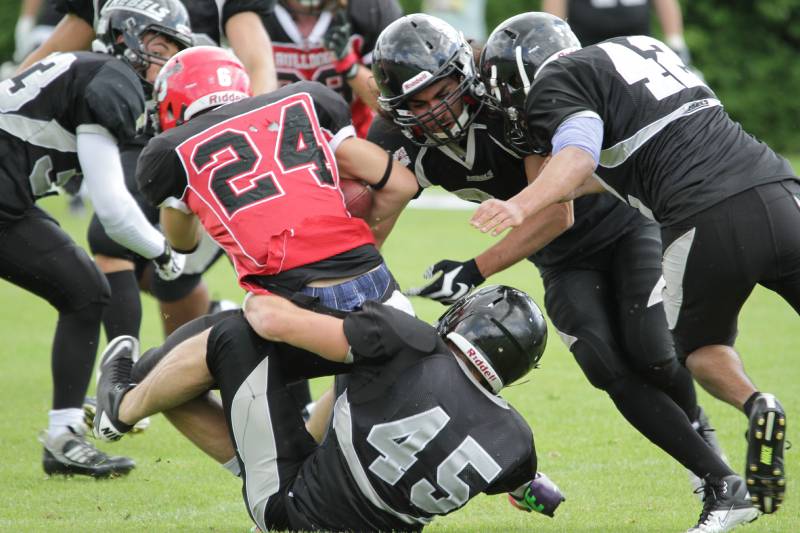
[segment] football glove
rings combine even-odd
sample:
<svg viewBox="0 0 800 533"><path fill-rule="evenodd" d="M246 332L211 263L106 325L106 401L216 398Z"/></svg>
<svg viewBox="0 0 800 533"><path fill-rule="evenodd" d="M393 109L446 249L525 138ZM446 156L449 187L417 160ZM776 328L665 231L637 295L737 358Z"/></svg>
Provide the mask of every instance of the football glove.
<svg viewBox="0 0 800 533"><path fill-rule="evenodd" d="M520 510L527 512L533 511L553 517L555 512L558 507L565 499L559 488L543 473L537 472L533 480L523 485L514 491L507 494L511 505Z"/></svg>
<svg viewBox="0 0 800 533"><path fill-rule="evenodd" d="M351 23L347 20L347 15L344 9L337 9L331 20L330 25L322 38L323 46L334 53L336 60L334 67L337 73L345 75L348 79L353 77L357 71L360 58L353 48L351 39L352 35L352 28Z"/></svg>
<svg viewBox="0 0 800 533"><path fill-rule="evenodd" d="M152 259L155 266L155 270L157 274L162 280L169 281L176 279L180 276L184 269L186 261L186 256L175 251L171 248L169 244L165 242L165 251L159 256Z"/></svg>
<svg viewBox="0 0 800 533"><path fill-rule="evenodd" d="M425 280L435 278L427 285L408 289L404 293L408 296L420 296L432 299L446 305L450 305L460 298L468 294L471 290L486 280L480 272L474 259L464 262L448 260L443 260L428 268L424 275Z"/></svg>

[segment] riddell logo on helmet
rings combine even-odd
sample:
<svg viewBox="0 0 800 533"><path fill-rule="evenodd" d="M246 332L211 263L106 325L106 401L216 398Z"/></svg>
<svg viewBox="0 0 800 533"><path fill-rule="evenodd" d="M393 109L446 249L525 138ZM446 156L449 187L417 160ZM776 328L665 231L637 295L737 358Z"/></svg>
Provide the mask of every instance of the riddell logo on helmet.
<svg viewBox="0 0 800 533"><path fill-rule="evenodd" d="M474 365L481 373L487 381L491 384L498 380L498 376L494 372L490 365L481 357L475 349L470 348L466 351L466 355Z"/></svg>
<svg viewBox="0 0 800 533"><path fill-rule="evenodd" d="M431 73L427 71L423 71L409 79L405 81L402 85L402 89L404 94L408 93L414 90L420 86L425 82L433 77Z"/></svg>
<svg viewBox="0 0 800 533"><path fill-rule="evenodd" d="M219 93L214 93L208 96L208 105L214 106L231 103L242 99L246 96L239 92L217 92Z"/></svg>
<svg viewBox="0 0 800 533"><path fill-rule="evenodd" d="M170 13L169 9L152 0L112 0L103 7L102 11L105 12L117 9L137 12L150 17L160 22Z"/></svg>

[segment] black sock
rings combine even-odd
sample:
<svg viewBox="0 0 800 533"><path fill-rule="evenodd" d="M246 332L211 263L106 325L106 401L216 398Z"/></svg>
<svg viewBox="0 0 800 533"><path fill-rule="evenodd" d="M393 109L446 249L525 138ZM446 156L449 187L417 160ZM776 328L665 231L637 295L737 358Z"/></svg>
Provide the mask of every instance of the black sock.
<svg viewBox="0 0 800 533"><path fill-rule="evenodd" d="M121 335L128 335L138 338L142 319L142 309L137 280L132 269L105 274L111 289L111 299L103 315L103 324L107 339L109 341Z"/></svg>
<svg viewBox="0 0 800 533"><path fill-rule="evenodd" d="M92 373L98 345L101 313L104 307L100 304L92 303L74 312L60 313L53 341L51 360L53 380L53 409L78 408L82 406Z"/></svg>
<svg viewBox="0 0 800 533"><path fill-rule="evenodd" d="M746 400L743 406L744 411L747 417L749 418L753 408L753 404L756 399L761 393L758 391L756 391Z"/></svg>
<svg viewBox="0 0 800 533"><path fill-rule="evenodd" d="M622 415L643 435L701 478L709 474L719 477L723 477L734 472L721 460L693 428L689 419L681 408L661 390L634 376L630 376L615 382L606 390Z"/></svg>

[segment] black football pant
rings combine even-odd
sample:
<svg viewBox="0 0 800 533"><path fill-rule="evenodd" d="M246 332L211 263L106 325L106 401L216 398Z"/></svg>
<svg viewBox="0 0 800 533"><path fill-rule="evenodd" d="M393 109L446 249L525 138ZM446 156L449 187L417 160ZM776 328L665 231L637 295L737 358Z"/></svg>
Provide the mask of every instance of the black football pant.
<svg viewBox="0 0 800 533"><path fill-rule="evenodd" d="M569 348L591 385L607 392L621 414L642 434L700 477L710 473L725 475L731 471L716 456L692 427L691 422L699 415L694 385L688 371L677 360L661 301L661 246L658 226L644 221L611 245L576 265L543 272L546 311L558 332Z"/></svg>
<svg viewBox="0 0 800 533"><path fill-rule="evenodd" d="M800 182L792 179L758 186L725 200L678 224L663 228L664 249L665 303L669 325L673 331L679 353L684 357L700 347L717 344L733 346L737 333L738 314L757 283L781 295L800 315Z"/></svg>
<svg viewBox="0 0 800 533"><path fill-rule="evenodd" d="M53 409L81 408L91 376L97 348L102 310L108 301L110 292L106 279L86 253L62 230L54 219L36 206L26 210L22 217L14 221L0 221L0 277L48 301L59 313L52 349Z"/></svg>
<svg viewBox="0 0 800 533"><path fill-rule="evenodd" d="M303 463L317 448L317 444L306 430L304 422L286 385L302 378L311 378L348 372L352 366L329 362L311 353L283 344L272 343L261 338L249 326L241 312L235 312L214 326L210 333L207 345L207 365L219 388L231 439L235 447L241 470L245 503L252 518L262 531L292 529L285 500L290 496L289 491Z"/></svg>

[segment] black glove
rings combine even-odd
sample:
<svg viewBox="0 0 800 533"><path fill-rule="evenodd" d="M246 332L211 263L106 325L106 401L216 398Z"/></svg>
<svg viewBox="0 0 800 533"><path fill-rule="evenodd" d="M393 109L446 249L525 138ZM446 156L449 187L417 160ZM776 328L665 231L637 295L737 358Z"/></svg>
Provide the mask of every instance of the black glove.
<svg viewBox="0 0 800 533"><path fill-rule="evenodd" d="M424 275L424 279L432 279L436 273L441 274L427 285L409 289L404 292L407 296L420 296L432 299L448 305L469 293L472 289L486 280L480 272L474 259L462 263L450 260L443 260L428 268Z"/></svg>
<svg viewBox="0 0 800 533"><path fill-rule="evenodd" d="M344 9L337 9L332 18L329 26L322 38L323 46L334 53L336 60L334 67L337 73L343 74L348 78L352 77L358 65L360 58L353 48L351 40L352 34L352 26L348 19Z"/></svg>
<svg viewBox="0 0 800 533"><path fill-rule="evenodd" d="M180 276L184 269L186 261L186 256L175 251L171 248L169 244L165 242L165 251L159 256L152 259L155 266L155 272L162 280L169 281L173 280Z"/></svg>

